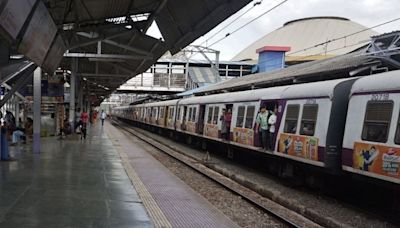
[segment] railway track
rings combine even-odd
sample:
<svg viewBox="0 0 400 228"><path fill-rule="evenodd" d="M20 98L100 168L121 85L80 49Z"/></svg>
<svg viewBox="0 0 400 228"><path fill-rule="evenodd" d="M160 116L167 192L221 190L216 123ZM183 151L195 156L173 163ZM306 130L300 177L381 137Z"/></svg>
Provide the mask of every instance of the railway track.
<svg viewBox="0 0 400 228"><path fill-rule="evenodd" d="M123 130L160 151L164 153L195 171L206 177L231 192L239 196L254 206L260 209L269 215L270 215L286 226L291 227L320 227L320 225L289 209L269 199L268 199L228 178L206 166L207 161L202 161L186 155L163 144L154 139L134 130L127 124L113 119L113 124L116 125Z"/></svg>

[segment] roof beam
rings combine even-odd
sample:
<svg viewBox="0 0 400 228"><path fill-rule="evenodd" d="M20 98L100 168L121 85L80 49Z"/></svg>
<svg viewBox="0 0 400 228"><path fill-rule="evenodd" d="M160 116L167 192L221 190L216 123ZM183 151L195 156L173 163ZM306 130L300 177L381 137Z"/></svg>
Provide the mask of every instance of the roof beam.
<svg viewBox="0 0 400 228"><path fill-rule="evenodd" d="M113 38L109 38L102 40L102 42L130 51L141 55L148 56L152 57L153 56L151 52L137 48L127 45L121 44L109 39L115 38L117 37L111 37ZM94 35L92 34L83 32L79 32L76 34L87 38L96 38L92 36Z"/></svg>
<svg viewBox="0 0 400 228"><path fill-rule="evenodd" d="M104 78L102 77L109 78L111 77L116 78L125 78L131 76L129 75L113 74L103 74L87 73L80 73L79 75L83 76L81 77L88 77L86 78L95 77Z"/></svg>
<svg viewBox="0 0 400 228"><path fill-rule="evenodd" d="M104 35L100 34L97 38L91 37L95 39L92 39L92 40L80 43L69 46L67 49L70 50L81 47L86 46L97 43L97 42L102 41L107 39L111 39L116 38L120 36L122 36L133 32L135 31L130 30L129 31L121 32L116 33L118 34Z"/></svg>
<svg viewBox="0 0 400 228"><path fill-rule="evenodd" d="M153 58L149 56L129 55L109 54L104 54L84 53L72 53L66 52L68 53L64 53L64 57L81 58L88 58L107 59L111 59L108 61L112 61L113 59L117 59L136 60L142 60L144 59L149 60L153 59Z"/></svg>
<svg viewBox="0 0 400 228"><path fill-rule="evenodd" d="M142 32L142 34L146 34L147 31L155 20L157 15L163 9L166 4L168 0L162 0L162 1L158 6L156 10L152 13L151 14L149 18L147 19L147 23L144 28ZM135 33L131 38L128 43L128 45L131 45L138 35L140 33Z"/></svg>
<svg viewBox="0 0 400 228"><path fill-rule="evenodd" d="M105 63L114 67L123 71L130 73L131 75L128 76L130 77L136 75L136 72L126 67L120 65L120 64L105 62Z"/></svg>
<svg viewBox="0 0 400 228"><path fill-rule="evenodd" d="M168 0L162 0L155 11L152 13L151 14L149 18L147 19L147 23L143 31L144 35L150 27L151 25L154 21L157 16L164 7L166 4Z"/></svg>

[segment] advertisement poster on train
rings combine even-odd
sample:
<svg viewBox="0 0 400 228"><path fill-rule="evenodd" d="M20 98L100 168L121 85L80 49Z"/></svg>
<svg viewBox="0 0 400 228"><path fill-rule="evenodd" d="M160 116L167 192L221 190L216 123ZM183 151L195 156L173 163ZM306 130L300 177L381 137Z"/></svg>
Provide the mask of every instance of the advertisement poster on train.
<svg viewBox="0 0 400 228"><path fill-rule="evenodd" d="M204 128L205 135L209 137L218 138L218 125L210 124L206 124Z"/></svg>
<svg viewBox="0 0 400 228"><path fill-rule="evenodd" d="M279 142L278 151L279 152L290 155L304 158L306 159L318 161L318 138L310 136L303 136L290 134L282 133L279 138Z"/></svg>
<svg viewBox="0 0 400 228"><path fill-rule="evenodd" d="M254 139L254 132L252 129L242 128L234 128L233 131L233 141L242 144L249 145L253 145Z"/></svg>
<svg viewBox="0 0 400 228"><path fill-rule="evenodd" d="M398 178L400 179L400 172L399 168L400 164L400 148L389 147L385 146L357 142L354 144L353 159L353 168L386 176Z"/></svg>
<svg viewBox="0 0 400 228"><path fill-rule="evenodd" d="M186 131L194 133L196 133L196 123L191 122L187 122L186 127Z"/></svg>

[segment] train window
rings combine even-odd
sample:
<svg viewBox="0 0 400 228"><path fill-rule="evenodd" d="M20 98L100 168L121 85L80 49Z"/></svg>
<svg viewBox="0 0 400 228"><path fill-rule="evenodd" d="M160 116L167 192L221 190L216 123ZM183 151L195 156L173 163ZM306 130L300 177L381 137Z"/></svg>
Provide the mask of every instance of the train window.
<svg viewBox="0 0 400 228"><path fill-rule="evenodd" d="M197 108L195 107L193 108L192 117L192 122L195 122Z"/></svg>
<svg viewBox="0 0 400 228"><path fill-rule="evenodd" d="M174 111L174 107L170 107L169 112L169 118L167 119L173 119Z"/></svg>
<svg viewBox="0 0 400 228"><path fill-rule="evenodd" d="M395 140L394 140L396 144L400 144L400 114L398 120L397 124L397 128L396 131Z"/></svg>
<svg viewBox="0 0 400 228"><path fill-rule="evenodd" d="M310 105L307 104L303 106L303 111L301 124L300 133L302 135L313 136L315 132L315 129L318 111L318 105L314 104Z"/></svg>
<svg viewBox="0 0 400 228"><path fill-rule="evenodd" d="M362 139L367 141L380 142L387 142L388 134L392 115L393 105L393 101L369 101L367 105L362 134Z"/></svg>
<svg viewBox="0 0 400 228"><path fill-rule="evenodd" d="M247 109L245 124L245 128L252 129L253 127L253 122L255 110L255 106L248 106Z"/></svg>
<svg viewBox="0 0 400 228"><path fill-rule="evenodd" d="M219 108L220 107L214 107L213 122L213 124L217 124L218 122Z"/></svg>
<svg viewBox="0 0 400 228"><path fill-rule="evenodd" d="M238 111L237 119L236 123L236 127L238 127L242 128L243 126L244 117L245 113L245 108L247 107L243 106L239 106Z"/></svg>
<svg viewBox="0 0 400 228"><path fill-rule="evenodd" d="M284 132L287 133L295 134L296 132L297 125L299 113L299 105L288 105L287 108L286 112L286 116L285 123Z"/></svg>
<svg viewBox="0 0 400 228"><path fill-rule="evenodd" d="M160 107L160 118L164 118L164 107Z"/></svg>
<svg viewBox="0 0 400 228"><path fill-rule="evenodd" d="M211 124L213 115L213 107L209 107L208 111L207 122L209 124Z"/></svg>
<svg viewBox="0 0 400 228"><path fill-rule="evenodd" d="M190 106L189 110L188 121L191 121L192 115L192 109Z"/></svg>

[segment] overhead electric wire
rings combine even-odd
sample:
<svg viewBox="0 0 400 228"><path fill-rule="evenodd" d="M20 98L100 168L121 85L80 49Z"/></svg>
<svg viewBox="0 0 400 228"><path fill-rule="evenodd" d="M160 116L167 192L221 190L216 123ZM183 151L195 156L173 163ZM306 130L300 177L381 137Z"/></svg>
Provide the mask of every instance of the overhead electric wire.
<svg viewBox="0 0 400 228"><path fill-rule="evenodd" d="M257 20L263 16L277 8L289 0L284 0L279 3L266 11L260 15L255 18L254 18L248 22L231 32L226 34L226 35L210 45L205 46L207 47L207 48L212 46L227 38L229 36L233 34L247 26L253 22ZM200 46L209 40L214 36L218 34L221 31L232 24L232 23L236 21L241 17L247 13L256 6L260 4L261 4L262 0L260 2L256 2L252 7L237 17L234 21L230 23L226 26L221 29L210 38L208 38L204 43L204 41L198 46ZM198 53L195 53L188 57L188 59L189 59Z"/></svg>
<svg viewBox="0 0 400 228"><path fill-rule="evenodd" d="M233 31L229 33L228 33L223 37L206 47L210 47L216 44L225 39L231 35L242 29L258 19L272 11L277 8L289 0L284 0L279 3L266 11L260 15L241 26L236 29Z"/></svg>
<svg viewBox="0 0 400 228"><path fill-rule="evenodd" d="M396 21L400 20L400 17L384 22L377 25L360 30L346 35L341 37L336 38L320 43L314 45L295 52L293 52L287 55L287 56L302 52L306 51L310 49L316 48L316 47L328 44L332 42L347 38L360 33L376 28L387 24L392 23Z"/></svg>
<svg viewBox="0 0 400 228"><path fill-rule="evenodd" d="M198 45L200 46L206 43L222 31L234 23L242 17L253 9L257 6L261 4L263 0L262 0L255 2L252 6L252 7L248 9L233 20L229 23L220 29L200 44Z"/></svg>

